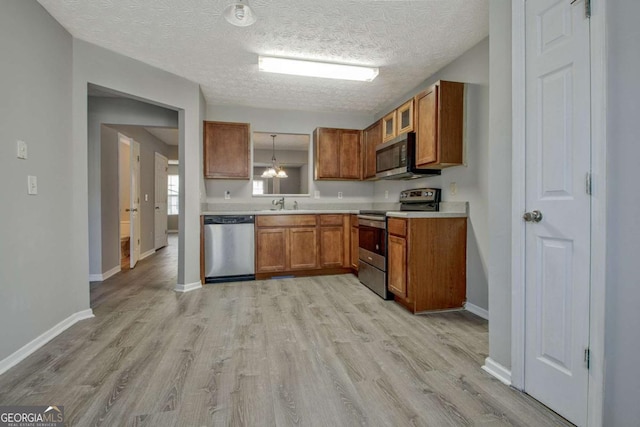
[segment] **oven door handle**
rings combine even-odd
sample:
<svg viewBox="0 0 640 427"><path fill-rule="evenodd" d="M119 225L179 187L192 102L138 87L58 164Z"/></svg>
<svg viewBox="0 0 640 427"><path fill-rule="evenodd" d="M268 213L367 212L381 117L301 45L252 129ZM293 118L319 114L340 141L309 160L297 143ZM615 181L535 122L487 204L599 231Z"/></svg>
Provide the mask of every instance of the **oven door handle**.
<svg viewBox="0 0 640 427"><path fill-rule="evenodd" d="M366 226L374 228L382 229L386 229L386 221L378 217L369 216L363 215L359 215L358 218L359 219L358 224L362 226Z"/></svg>
<svg viewBox="0 0 640 427"><path fill-rule="evenodd" d="M377 216L373 216L360 214L358 215L358 219L363 219L375 221L384 221L386 217Z"/></svg>

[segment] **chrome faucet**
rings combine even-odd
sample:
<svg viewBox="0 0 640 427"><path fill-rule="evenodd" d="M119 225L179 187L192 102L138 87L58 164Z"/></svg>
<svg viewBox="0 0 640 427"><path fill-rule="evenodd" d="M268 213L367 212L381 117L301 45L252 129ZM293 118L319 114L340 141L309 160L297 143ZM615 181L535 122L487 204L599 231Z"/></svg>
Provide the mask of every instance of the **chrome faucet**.
<svg viewBox="0 0 640 427"><path fill-rule="evenodd" d="M283 210L285 207L285 199L283 196L282 198L275 200L272 201L272 204L279 207L278 208L279 210Z"/></svg>

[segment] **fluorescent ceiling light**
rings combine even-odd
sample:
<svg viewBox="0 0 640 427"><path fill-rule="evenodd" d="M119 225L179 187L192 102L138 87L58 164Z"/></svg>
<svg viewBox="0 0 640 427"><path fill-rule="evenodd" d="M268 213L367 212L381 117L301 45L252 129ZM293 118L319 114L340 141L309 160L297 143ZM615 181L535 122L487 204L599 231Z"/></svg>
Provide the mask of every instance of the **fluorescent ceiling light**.
<svg viewBox="0 0 640 427"><path fill-rule="evenodd" d="M298 60L272 57L259 56L259 71L285 74L316 77L348 80L367 81L369 82L375 79L379 72L379 68L328 63Z"/></svg>

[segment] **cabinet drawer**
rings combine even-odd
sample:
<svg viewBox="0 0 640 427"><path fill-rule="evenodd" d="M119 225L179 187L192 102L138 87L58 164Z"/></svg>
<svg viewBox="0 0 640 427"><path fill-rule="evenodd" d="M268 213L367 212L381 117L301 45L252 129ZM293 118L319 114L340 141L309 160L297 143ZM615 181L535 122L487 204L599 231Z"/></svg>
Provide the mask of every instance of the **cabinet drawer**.
<svg viewBox="0 0 640 427"><path fill-rule="evenodd" d="M258 215L256 218L256 223L257 227L291 226L316 226L316 215Z"/></svg>
<svg viewBox="0 0 640 427"><path fill-rule="evenodd" d="M343 223L343 215L339 214L321 214L323 215L319 215L320 221L320 225L325 226L341 226Z"/></svg>
<svg viewBox="0 0 640 427"><path fill-rule="evenodd" d="M395 235L403 237L406 237L407 233L407 220L403 219L395 218L388 218L388 230L389 234Z"/></svg>

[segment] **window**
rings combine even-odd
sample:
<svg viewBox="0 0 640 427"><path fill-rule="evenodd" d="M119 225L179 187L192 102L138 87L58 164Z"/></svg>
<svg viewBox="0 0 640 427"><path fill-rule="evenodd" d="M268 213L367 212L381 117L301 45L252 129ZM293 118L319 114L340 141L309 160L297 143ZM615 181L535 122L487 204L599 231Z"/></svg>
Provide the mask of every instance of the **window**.
<svg viewBox="0 0 640 427"><path fill-rule="evenodd" d="M253 183L253 195L260 195L265 194L264 189L264 180L254 178Z"/></svg>
<svg viewBox="0 0 640 427"><path fill-rule="evenodd" d="M179 215L179 175L168 175L168 196L167 200L168 208L168 215Z"/></svg>

